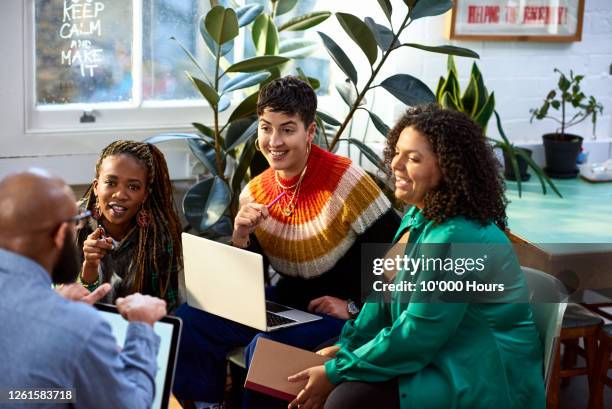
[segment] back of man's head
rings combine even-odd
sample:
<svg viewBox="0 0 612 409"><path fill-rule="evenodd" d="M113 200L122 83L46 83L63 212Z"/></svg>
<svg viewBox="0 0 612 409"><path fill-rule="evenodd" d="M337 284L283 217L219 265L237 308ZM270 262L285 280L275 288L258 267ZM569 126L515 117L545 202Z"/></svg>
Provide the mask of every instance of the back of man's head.
<svg viewBox="0 0 612 409"><path fill-rule="evenodd" d="M275 112L279 112L290 115L298 115L303 122L305 128L314 122L317 106L317 97L312 87L306 82L294 76L287 76L272 81L264 86L259 93L257 105L257 113L260 117L266 109Z"/></svg>
<svg viewBox="0 0 612 409"><path fill-rule="evenodd" d="M63 222L76 214L76 208L74 195L69 187L60 179L40 169L32 169L27 171L10 175L0 181L0 247L33 259L47 268L53 267L57 255L48 253L55 248L56 252L62 249L54 243L57 233Z"/></svg>

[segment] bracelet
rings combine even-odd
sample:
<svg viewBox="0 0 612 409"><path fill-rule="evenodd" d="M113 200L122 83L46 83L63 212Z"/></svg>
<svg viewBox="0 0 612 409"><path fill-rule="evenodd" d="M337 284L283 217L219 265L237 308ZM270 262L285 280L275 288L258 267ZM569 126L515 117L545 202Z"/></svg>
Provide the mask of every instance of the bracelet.
<svg viewBox="0 0 612 409"><path fill-rule="evenodd" d="M82 276L83 272L81 270L81 272L78 276L78 283L82 285L87 288L92 287L97 287L99 284L99 274L97 277L95 281L91 283L86 283L88 282L84 281Z"/></svg>

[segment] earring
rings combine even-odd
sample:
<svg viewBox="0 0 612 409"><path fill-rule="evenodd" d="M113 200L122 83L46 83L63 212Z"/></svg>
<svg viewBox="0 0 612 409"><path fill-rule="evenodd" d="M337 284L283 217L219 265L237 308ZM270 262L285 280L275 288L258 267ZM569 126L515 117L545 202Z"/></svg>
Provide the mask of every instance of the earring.
<svg viewBox="0 0 612 409"><path fill-rule="evenodd" d="M151 219L151 216L149 211L145 209L141 208L138 212L136 217L138 218L136 219L138 226L141 228L147 228L150 223Z"/></svg>
<svg viewBox="0 0 612 409"><path fill-rule="evenodd" d="M259 142L258 137L255 142L255 149L260 152L261 152L261 149L259 145Z"/></svg>
<svg viewBox="0 0 612 409"><path fill-rule="evenodd" d="M101 217L101 213L97 197L96 196L96 200L92 213L92 217L97 220L99 220Z"/></svg>
<svg viewBox="0 0 612 409"><path fill-rule="evenodd" d="M307 147L306 152L308 157L311 151L312 142L308 144Z"/></svg>

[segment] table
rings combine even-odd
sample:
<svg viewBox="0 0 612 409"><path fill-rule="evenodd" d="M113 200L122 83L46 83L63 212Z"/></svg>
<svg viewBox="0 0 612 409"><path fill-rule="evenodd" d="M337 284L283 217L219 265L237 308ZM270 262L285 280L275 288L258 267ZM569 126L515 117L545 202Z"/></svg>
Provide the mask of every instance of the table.
<svg viewBox="0 0 612 409"><path fill-rule="evenodd" d="M521 264L547 272L558 277L571 289L581 292L584 297L583 302L600 303L598 297L603 297L601 289L612 289L612 183L591 183L581 179L561 180L554 181L564 198L560 198L553 192L549 191L546 195L542 195L539 181L532 175L533 180L523 183L523 196L519 199L516 183L507 181L507 197L510 202L507 209L509 234L515 243L523 243L516 246L516 250Z"/></svg>

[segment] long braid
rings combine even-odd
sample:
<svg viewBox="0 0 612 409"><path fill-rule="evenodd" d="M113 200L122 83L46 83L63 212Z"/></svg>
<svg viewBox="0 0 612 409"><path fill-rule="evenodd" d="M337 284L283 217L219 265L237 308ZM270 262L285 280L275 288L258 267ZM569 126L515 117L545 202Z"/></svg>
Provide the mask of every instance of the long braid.
<svg viewBox="0 0 612 409"><path fill-rule="evenodd" d="M147 183L148 195L141 208L150 212L151 218L148 227L139 227L136 255L133 265L134 271L133 292L143 292L147 267L151 266L159 276L160 296L164 298L169 286L178 287L178 277L169 274L182 268L181 225L173 202L173 190L168 171L167 164L161 151L153 145L134 141L116 141L104 148L96 165L96 178L99 174L99 170L103 160L109 156L124 154L130 155L142 163L147 169ZM83 198L85 207L92 211L96 201L92 184L86 192ZM168 265L161 269L158 263L160 257L167 257L169 261Z"/></svg>

